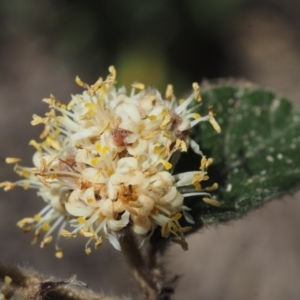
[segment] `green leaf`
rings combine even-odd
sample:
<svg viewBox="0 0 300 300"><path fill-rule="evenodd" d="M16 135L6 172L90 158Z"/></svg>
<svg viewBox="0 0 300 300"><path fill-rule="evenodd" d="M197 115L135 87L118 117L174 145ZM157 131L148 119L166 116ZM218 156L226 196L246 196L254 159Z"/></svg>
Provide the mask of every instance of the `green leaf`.
<svg viewBox="0 0 300 300"><path fill-rule="evenodd" d="M201 123L195 128L193 138L199 143L204 154L214 159L214 163L208 170L212 182L216 182L220 185L218 189L210 194L222 203L221 207L214 207L207 204L198 198L189 198L185 200L186 205L192 209L191 213L196 223L194 231L208 224L224 222L239 218L252 209L257 207L274 198L296 189L300 184L300 112L286 99L267 89L260 88L250 85L225 84L206 87L203 92L203 105L200 109L200 114L206 114L208 106L212 105L216 114L215 118L223 129L221 134L215 133L209 122ZM198 167L199 156L195 167L195 160L190 151L181 162L181 168L194 169Z"/></svg>

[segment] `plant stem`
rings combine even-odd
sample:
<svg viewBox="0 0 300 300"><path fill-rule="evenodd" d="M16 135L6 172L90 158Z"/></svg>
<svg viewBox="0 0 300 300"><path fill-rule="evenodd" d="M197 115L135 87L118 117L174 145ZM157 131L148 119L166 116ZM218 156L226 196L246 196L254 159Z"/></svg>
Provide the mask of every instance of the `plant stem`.
<svg viewBox="0 0 300 300"><path fill-rule="evenodd" d="M141 252L138 248L136 240L133 233L129 227L125 232L124 236L120 240L122 251L125 256L130 267L133 273L133 275L141 290L146 300L157 300L158 291L156 286L153 282L152 273L149 269Z"/></svg>

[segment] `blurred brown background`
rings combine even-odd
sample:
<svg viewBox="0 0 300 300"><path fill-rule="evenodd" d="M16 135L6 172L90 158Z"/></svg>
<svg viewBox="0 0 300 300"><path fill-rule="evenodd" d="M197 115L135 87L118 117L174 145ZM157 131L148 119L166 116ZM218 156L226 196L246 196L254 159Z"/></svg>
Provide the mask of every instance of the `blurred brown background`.
<svg viewBox="0 0 300 300"><path fill-rule="evenodd" d="M33 149L27 145L30 139L35 138L42 129L30 126L31 115L35 113L43 115L47 108L40 100L52 93L61 101L69 101L70 95L81 91L73 81L77 74L85 81L92 83L100 76L106 76L108 66L114 63L118 72L118 83L127 85L136 80L155 86L164 91L166 83L174 83L177 96L190 92L191 82L228 76L242 78L270 87L292 99L296 106L300 106L299 88L300 70L300 18L300 0L272 0L266 1L218 0L154 1L120 0L85 1L73 0L48 1L32 0L2 0L0 7L0 120L1 159L0 181L17 178L10 168L4 162L4 157L11 156L22 157L24 165L30 165ZM300 204L299 193L267 205L261 209L247 215L244 219L225 226L211 227L188 238L190 251L184 252L176 246L171 248L167 257L170 273L184 274L178 287L176 299L202 300L251 299L263 300L300 299L300 232ZM0 212L0 251L2 260L24 266L30 266L46 274L65 277L78 273L78 279L89 283L92 289L122 295L130 294L131 281L120 255L106 241L102 248L88 256L84 252L84 238L61 242L66 254L62 260L55 259L53 244L44 249L30 245L31 236L22 234L15 224L21 218L35 214L44 206L43 202L35 196L35 192L18 189L7 193L1 191Z"/></svg>

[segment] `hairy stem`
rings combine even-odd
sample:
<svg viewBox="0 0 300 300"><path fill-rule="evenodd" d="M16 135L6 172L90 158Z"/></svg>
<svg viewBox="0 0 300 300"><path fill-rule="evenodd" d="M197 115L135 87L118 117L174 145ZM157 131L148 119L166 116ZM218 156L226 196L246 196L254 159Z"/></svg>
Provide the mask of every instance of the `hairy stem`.
<svg viewBox="0 0 300 300"><path fill-rule="evenodd" d="M175 276L170 280L166 281L166 273L164 269L164 254L167 249L169 244L169 240L161 236L160 230L156 230L153 234L150 240L147 248L146 255L149 270L151 270L152 281L155 285L157 292L158 290L157 300L163 299L164 300L169 300L173 299L174 289L176 283L177 283L179 276Z"/></svg>
<svg viewBox="0 0 300 300"><path fill-rule="evenodd" d="M77 280L74 277L66 280L57 279L45 280L45 277L31 270L23 269L0 262L0 281L5 281L5 277L9 277L12 280L9 287L9 292L5 294L5 298L8 299L15 295L19 295L25 300L122 300L122 298L113 297L94 293L86 288L85 284ZM125 299L129 300L131 299L127 298Z"/></svg>
<svg viewBox="0 0 300 300"><path fill-rule="evenodd" d="M121 240L120 240L122 251L127 260L128 263L133 273L133 275L141 290L146 300L157 300L158 291L155 284L153 282L152 277L152 273L149 269L141 252L138 248L137 243L133 234L130 228L125 231L126 232Z"/></svg>
<svg viewBox="0 0 300 300"><path fill-rule="evenodd" d="M48 293L47 294L44 298L46 300L122 300L122 298L119 298L115 297L96 294L88 290L78 289L71 288L66 286L52 291Z"/></svg>
<svg viewBox="0 0 300 300"><path fill-rule="evenodd" d="M160 291L163 287L165 274L163 266L163 255L167 247L167 239L161 237L160 233L154 232L154 233L148 245L146 254L148 262L148 267L151 271L152 275L152 281L153 281L155 285L157 290Z"/></svg>

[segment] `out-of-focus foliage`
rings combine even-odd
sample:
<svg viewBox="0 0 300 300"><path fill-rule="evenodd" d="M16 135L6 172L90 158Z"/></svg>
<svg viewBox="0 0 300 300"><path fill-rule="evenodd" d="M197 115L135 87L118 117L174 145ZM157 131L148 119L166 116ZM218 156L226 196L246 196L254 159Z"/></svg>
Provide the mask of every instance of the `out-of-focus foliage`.
<svg viewBox="0 0 300 300"><path fill-rule="evenodd" d="M222 42L230 32L233 18L239 7L241 0L219 1L199 1L195 0L183 1L139 1L135 0L121 1L92 1L86 2L77 0L47 1L28 0L27 2L3 0L0 9L1 26L4 39L24 40L33 38L45 47L45 51L56 58L69 69L81 69L80 75L83 69L87 75L95 77L102 73L109 65L114 64L120 72L119 81L123 83L131 83L137 79L161 89L171 80L180 91L189 89L191 81L199 80L204 76L209 78L228 74L222 74L222 59L224 55L222 48Z"/></svg>

